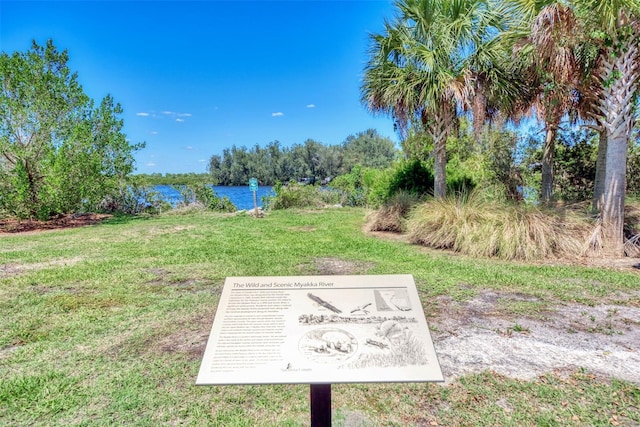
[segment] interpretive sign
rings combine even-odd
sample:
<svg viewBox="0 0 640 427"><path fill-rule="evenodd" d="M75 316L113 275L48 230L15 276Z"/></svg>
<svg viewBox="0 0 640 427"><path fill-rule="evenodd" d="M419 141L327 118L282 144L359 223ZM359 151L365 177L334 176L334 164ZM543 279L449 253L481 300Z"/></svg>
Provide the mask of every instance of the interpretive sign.
<svg viewBox="0 0 640 427"><path fill-rule="evenodd" d="M305 383L314 384L383 382L411 382L444 381L433 345L424 313L412 275L364 275L355 276L230 277L226 279L196 382L202 385Z"/></svg>

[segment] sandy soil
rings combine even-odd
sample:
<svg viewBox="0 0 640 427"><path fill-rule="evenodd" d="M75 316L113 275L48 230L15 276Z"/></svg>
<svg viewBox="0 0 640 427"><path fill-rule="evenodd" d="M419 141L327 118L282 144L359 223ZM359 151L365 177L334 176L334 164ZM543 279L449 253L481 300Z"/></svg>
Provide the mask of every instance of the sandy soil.
<svg viewBox="0 0 640 427"><path fill-rule="evenodd" d="M453 301L446 296L437 299L438 313L428 319L439 360L447 381L451 381L462 375L490 370L509 377L521 379L531 379L547 372L573 371L578 368L584 368L591 372L640 384L640 306L603 305L587 306L573 303L556 305L540 319L499 315L500 308L496 306L499 299L521 300L522 296L496 293L488 291L480 294L472 300L461 303ZM637 304L640 291L634 295L622 296Z"/></svg>

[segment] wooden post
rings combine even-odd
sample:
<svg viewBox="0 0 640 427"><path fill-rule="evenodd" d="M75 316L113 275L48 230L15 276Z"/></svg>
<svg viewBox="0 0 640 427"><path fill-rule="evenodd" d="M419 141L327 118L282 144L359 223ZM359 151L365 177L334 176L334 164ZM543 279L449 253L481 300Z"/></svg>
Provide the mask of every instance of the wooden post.
<svg viewBox="0 0 640 427"><path fill-rule="evenodd" d="M331 427L331 384L311 384L310 387L311 427Z"/></svg>

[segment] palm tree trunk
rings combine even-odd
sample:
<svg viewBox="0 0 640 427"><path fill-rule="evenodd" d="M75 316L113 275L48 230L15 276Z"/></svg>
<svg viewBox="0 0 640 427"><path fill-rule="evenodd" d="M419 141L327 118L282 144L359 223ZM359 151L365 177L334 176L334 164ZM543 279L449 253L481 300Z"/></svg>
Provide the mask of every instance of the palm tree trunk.
<svg viewBox="0 0 640 427"><path fill-rule="evenodd" d="M640 76L640 69L635 61L638 57L638 46L632 37L625 42L621 41L619 49L610 48L606 60L602 62L601 82L611 82L604 86L602 101L600 108L607 137L607 142L604 185L602 204L603 249L606 256L613 257L624 257L624 236L623 232L626 183L627 148L634 120L633 107L634 96L638 87L638 80Z"/></svg>
<svg viewBox="0 0 640 427"><path fill-rule="evenodd" d="M603 197L605 185L606 164L607 142L607 136L604 128L599 131L599 139L598 152L596 164L596 170L594 184L594 192L592 204L592 208L593 212L600 212L603 204Z"/></svg>
<svg viewBox="0 0 640 427"><path fill-rule="evenodd" d="M431 120L425 121L425 115L423 115L423 123L427 123L427 129L434 142L433 156L434 158L434 198L444 198L446 195L446 146L447 140L452 131L457 126L457 119L455 107L452 103L443 101L437 112L431 118Z"/></svg>
<svg viewBox="0 0 640 427"><path fill-rule="evenodd" d="M434 144L434 197L437 199L446 197L446 137L438 139Z"/></svg>
<svg viewBox="0 0 640 427"><path fill-rule="evenodd" d="M545 139L545 143L543 151L542 166L541 200L544 204L548 204L552 200L553 192L553 183L554 177L553 162L555 151L555 144L557 133L557 127L548 123Z"/></svg>
<svg viewBox="0 0 640 427"><path fill-rule="evenodd" d="M626 164L628 135L618 133L615 137L610 137L607 144L606 163L606 170L604 182L604 190L602 200L603 248L605 256L614 257L624 257L624 236L623 232L624 220L624 213L626 186Z"/></svg>

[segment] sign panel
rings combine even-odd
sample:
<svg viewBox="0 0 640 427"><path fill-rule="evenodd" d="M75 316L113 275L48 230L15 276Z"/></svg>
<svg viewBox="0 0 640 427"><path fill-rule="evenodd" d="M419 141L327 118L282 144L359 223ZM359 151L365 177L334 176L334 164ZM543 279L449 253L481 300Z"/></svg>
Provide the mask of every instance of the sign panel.
<svg viewBox="0 0 640 427"><path fill-rule="evenodd" d="M258 189L258 182L257 178L250 178L249 184L250 188L250 191L256 192Z"/></svg>
<svg viewBox="0 0 640 427"><path fill-rule="evenodd" d="M232 277L226 279L196 382L200 385L305 383L315 384L381 382L410 382L443 381L443 377L412 275L363 275L354 276Z"/></svg>

